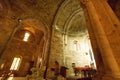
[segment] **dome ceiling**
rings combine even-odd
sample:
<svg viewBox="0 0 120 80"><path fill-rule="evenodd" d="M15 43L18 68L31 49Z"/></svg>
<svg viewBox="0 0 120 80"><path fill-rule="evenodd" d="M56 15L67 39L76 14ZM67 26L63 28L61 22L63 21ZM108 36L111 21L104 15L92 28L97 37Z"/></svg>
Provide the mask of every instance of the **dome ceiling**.
<svg viewBox="0 0 120 80"><path fill-rule="evenodd" d="M83 12L81 12L77 14L71 19L71 23L69 23L69 26L67 32L68 35L77 36L78 35L83 36L81 35L86 35L87 30L84 14L83 16Z"/></svg>
<svg viewBox="0 0 120 80"><path fill-rule="evenodd" d="M86 26L84 14L82 9L80 5L80 1L78 0L66 0L61 6L59 9L59 10L56 16L55 23L55 27L56 31L66 34L72 36L80 36L85 35L87 31L87 27Z"/></svg>

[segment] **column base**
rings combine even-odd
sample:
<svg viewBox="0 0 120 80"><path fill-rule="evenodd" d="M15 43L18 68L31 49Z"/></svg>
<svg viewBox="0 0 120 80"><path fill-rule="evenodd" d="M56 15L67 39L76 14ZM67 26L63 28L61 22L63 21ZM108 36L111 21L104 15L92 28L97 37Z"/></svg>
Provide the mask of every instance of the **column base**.
<svg viewBox="0 0 120 80"><path fill-rule="evenodd" d="M105 73L101 74L97 74L95 77L94 76L92 80L120 80L120 75L107 74L103 74Z"/></svg>
<svg viewBox="0 0 120 80"><path fill-rule="evenodd" d="M96 75L91 79L94 80L102 80L103 74L104 76L103 72L98 72L100 73L96 73Z"/></svg>
<svg viewBox="0 0 120 80"><path fill-rule="evenodd" d="M101 79L103 80L120 80L120 78L109 77L107 76L106 78L106 76Z"/></svg>

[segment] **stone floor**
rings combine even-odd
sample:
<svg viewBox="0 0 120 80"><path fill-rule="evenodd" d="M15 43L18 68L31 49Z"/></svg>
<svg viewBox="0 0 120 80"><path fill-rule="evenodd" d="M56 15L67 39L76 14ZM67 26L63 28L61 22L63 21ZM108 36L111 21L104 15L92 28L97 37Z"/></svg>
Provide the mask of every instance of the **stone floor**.
<svg viewBox="0 0 120 80"><path fill-rule="evenodd" d="M92 78L87 76L84 76L83 73L79 73L75 75L75 73L73 72L69 72L71 73L67 74L65 78L61 75L59 75L58 80L92 80ZM13 77L13 79L7 79L10 80L26 80L28 78L26 77ZM38 77L37 80L44 80L42 77ZM53 79L49 77L48 76L46 80L51 80ZM35 80L37 79L32 78L34 79L29 79L31 80ZM0 79L1 80L1 76Z"/></svg>
<svg viewBox="0 0 120 80"><path fill-rule="evenodd" d="M74 74L72 75L70 75L66 77L66 80L92 80L92 78L90 77L84 77L80 75L75 76Z"/></svg>

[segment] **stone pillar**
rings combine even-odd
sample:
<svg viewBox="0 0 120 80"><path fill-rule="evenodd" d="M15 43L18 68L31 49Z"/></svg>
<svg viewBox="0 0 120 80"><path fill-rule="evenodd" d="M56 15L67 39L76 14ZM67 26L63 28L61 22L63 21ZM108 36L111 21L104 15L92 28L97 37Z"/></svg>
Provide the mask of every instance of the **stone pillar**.
<svg viewBox="0 0 120 80"><path fill-rule="evenodd" d="M93 22L91 22L86 8L83 8L85 18L87 26L87 28L88 30L91 43L93 52L94 54L95 61L96 63L97 71L96 76L98 77L93 77L95 78L91 80L103 80L101 79L103 75L105 70L104 71L104 67L103 64L104 66L103 61L101 55L100 48L99 50L98 44L96 40L96 39L93 29L93 25L95 25L91 23ZM84 7L83 5L82 7Z"/></svg>
<svg viewBox="0 0 120 80"><path fill-rule="evenodd" d="M109 28L112 29L108 32L109 31L105 31L109 33L106 34L110 37L107 37L110 39L110 43L112 44L111 48L112 47L115 54L114 55L120 67L120 54L119 56L120 48L120 41L119 43L120 39L120 22L118 18L113 11L107 2L103 0L104 1L101 1L102 4L105 10L105 11L109 17L108 18L111 23L111 27L115 28L113 29ZM112 41L111 39L112 37ZM107 10L107 11L106 12L106 10ZM116 47L116 45L117 45L117 46Z"/></svg>
<svg viewBox="0 0 120 80"><path fill-rule="evenodd" d="M103 0L99 0L99 1L92 0L92 2L94 5L96 9L97 13L98 16L99 14L100 21L102 26L103 26L105 34L106 34L107 38L108 39L113 52L114 52L115 59L116 59L120 67L120 58L119 60L120 54L119 56L120 48L119 50L120 46L120 41L119 43L120 39L120 25L118 24L120 24L117 18L111 9L111 7L107 4L108 3Z"/></svg>
<svg viewBox="0 0 120 80"><path fill-rule="evenodd" d="M103 18L100 17L103 17L97 14L99 14L96 9L100 9L95 7L97 6L94 5L100 5L101 6L100 7L104 7L102 6L101 5L101 3L99 3L99 0L81 0L81 2L85 7L83 8L86 8L88 12L90 20L94 25L92 25L93 27L93 31L94 31L98 46L99 46L100 50L104 65L105 69L105 73L102 79L103 80L115 80L120 79L120 70L118 64L115 59L115 56L114 58L113 52L108 39L107 38L106 34L105 33L103 24L107 24L104 22L105 23L101 22ZM103 11L101 9L99 10ZM110 23L111 25L111 22Z"/></svg>
<svg viewBox="0 0 120 80"><path fill-rule="evenodd" d="M108 15L110 20L114 27L116 27L118 31L120 32L120 21L119 20L109 5L107 1L103 0L101 1L103 6L105 10L107 10ZM120 33L119 33L119 34L120 34Z"/></svg>

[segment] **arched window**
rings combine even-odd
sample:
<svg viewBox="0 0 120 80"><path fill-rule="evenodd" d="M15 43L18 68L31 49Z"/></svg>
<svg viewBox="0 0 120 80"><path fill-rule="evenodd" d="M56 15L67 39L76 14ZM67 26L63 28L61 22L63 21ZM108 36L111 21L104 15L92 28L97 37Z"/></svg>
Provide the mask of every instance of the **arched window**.
<svg viewBox="0 0 120 80"><path fill-rule="evenodd" d="M30 34L31 33L26 32L24 36L23 41L26 41L27 42L29 38Z"/></svg>
<svg viewBox="0 0 120 80"><path fill-rule="evenodd" d="M73 41L74 45L74 50L76 51L80 51L80 46L79 41L75 40Z"/></svg>
<svg viewBox="0 0 120 80"><path fill-rule="evenodd" d="M23 29L21 29L17 31L16 32L14 36L15 39L20 40L26 42L30 42L31 43L35 42L35 37L33 33L31 31Z"/></svg>
<svg viewBox="0 0 120 80"><path fill-rule="evenodd" d="M21 59L20 57L14 57L12 64L10 68L10 70L18 70L20 65Z"/></svg>

